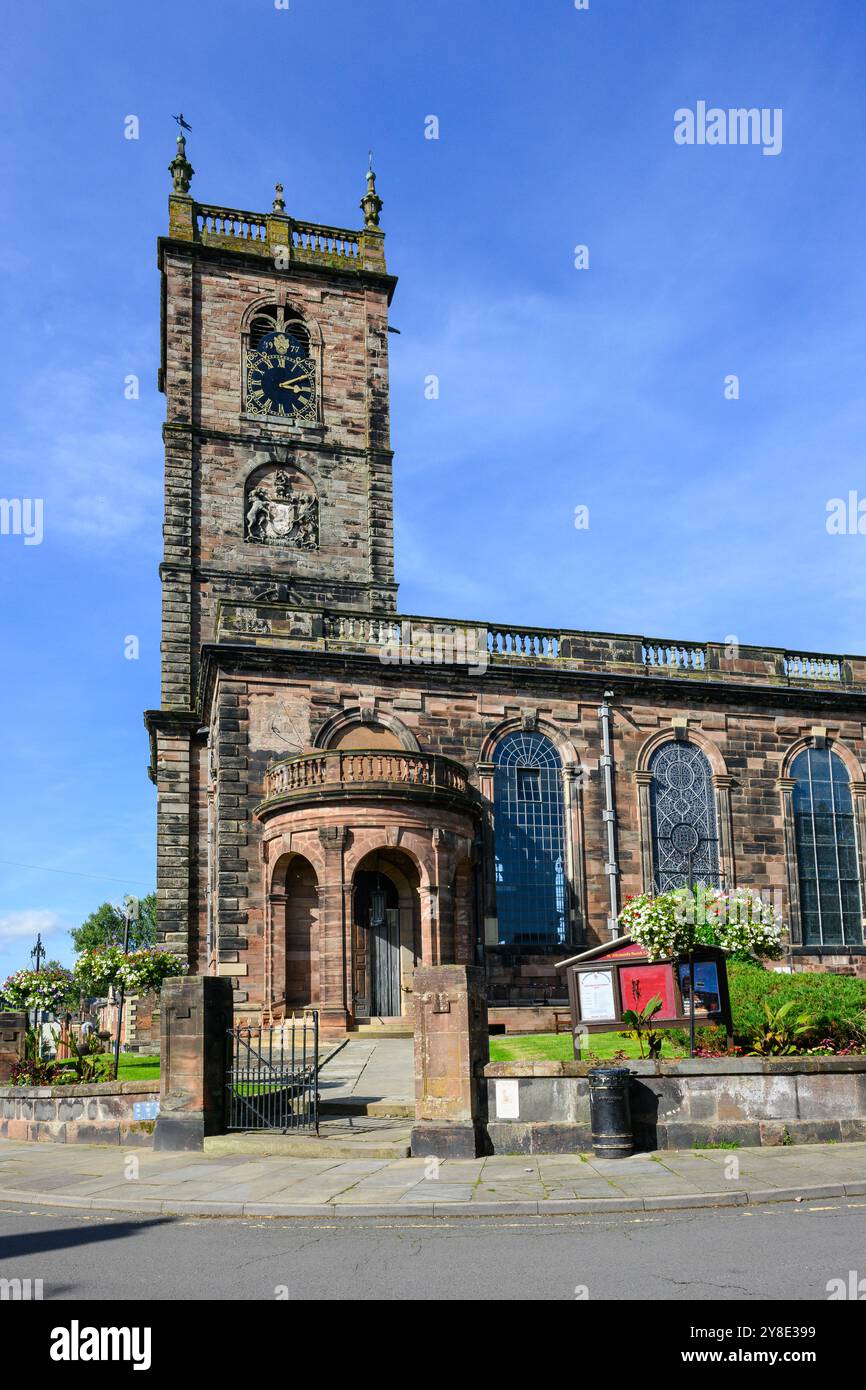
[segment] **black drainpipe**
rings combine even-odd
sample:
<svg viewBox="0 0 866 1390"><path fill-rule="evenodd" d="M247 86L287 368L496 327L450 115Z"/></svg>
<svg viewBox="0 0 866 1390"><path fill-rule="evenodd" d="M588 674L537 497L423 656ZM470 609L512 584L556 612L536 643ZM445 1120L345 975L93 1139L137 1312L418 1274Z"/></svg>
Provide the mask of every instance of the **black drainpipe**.
<svg viewBox="0 0 866 1390"><path fill-rule="evenodd" d="M618 934L617 920L619 909L619 901L616 823L616 814L614 802L614 766L611 748L611 708L608 702L613 696L613 691L605 690L603 696L603 702L597 711L601 724L603 750L600 760L604 792L603 822L606 828L606 845L607 855L605 866L609 887L609 905L608 928L611 938Z"/></svg>

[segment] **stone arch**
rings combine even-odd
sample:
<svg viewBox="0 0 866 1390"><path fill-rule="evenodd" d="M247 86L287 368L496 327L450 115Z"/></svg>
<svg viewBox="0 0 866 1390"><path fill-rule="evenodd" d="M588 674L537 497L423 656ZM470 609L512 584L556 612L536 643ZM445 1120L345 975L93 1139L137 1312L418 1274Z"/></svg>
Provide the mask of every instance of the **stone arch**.
<svg viewBox="0 0 866 1390"><path fill-rule="evenodd" d="M413 973L421 954L421 917L420 874L416 862L403 846L379 846L370 848L358 858L351 872L351 915L352 999L353 1011L363 1016L401 1016L408 1008ZM377 922L369 920L373 891L380 893L384 916Z"/></svg>
<svg viewBox="0 0 866 1390"><path fill-rule="evenodd" d="M717 744L702 731L691 726L680 730L670 727L659 730L646 739L639 749L635 766L635 772L649 772L652 759L654 755L664 743L679 739L692 743L702 751L707 758L713 777L729 775L725 758Z"/></svg>
<svg viewBox="0 0 866 1390"><path fill-rule="evenodd" d="M357 828L352 830L352 842L345 855L345 877L350 880L362 861L371 854L380 853L384 855L391 851L404 854L412 863L419 876L420 885L426 889L430 888L435 878L429 841L411 830L403 830L390 834L382 829Z"/></svg>
<svg viewBox="0 0 866 1390"><path fill-rule="evenodd" d="M827 737L826 747L839 757L845 766L850 781L857 783L863 782L866 776L858 758L853 751L839 739ZM798 738L786 750L783 758L780 776L788 778L792 775L791 770L796 757L808 748L816 747L815 737L810 735Z"/></svg>
<svg viewBox="0 0 866 1390"><path fill-rule="evenodd" d="M264 313L273 306L282 307L287 323L300 322L304 327L309 338L311 349L321 350L324 342L320 323L310 312L308 307L289 299L285 291L277 292L272 291L261 294L245 306L240 323L240 331L245 343L248 338L251 324L256 317Z"/></svg>
<svg viewBox="0 0 866 1390"><path fill-rule="evenodd" d="M390 746L415 753L422 751L414 732L394 715L367 708L354 707L345 709L330 717L320 726L313 739L313 747L319 749L343 746L340 739L356 726L368 726L372 732L377 726L393 735L395 742ZM354 745L361 747L389 746L384 744L368 743Z"/></svg>
<svg viewBox="0 0 866 1390"><path fill-rule="evenodd" d="M520 716L501 721L486 734L482 743L479 759L480 764L489 764L493 759L495 747L507 735L516 732L524 732L537 733L549 739L559 754L563 767L579 764L581 760L572 741L558 726L544 719L537 719L526 723Z"/></svg>

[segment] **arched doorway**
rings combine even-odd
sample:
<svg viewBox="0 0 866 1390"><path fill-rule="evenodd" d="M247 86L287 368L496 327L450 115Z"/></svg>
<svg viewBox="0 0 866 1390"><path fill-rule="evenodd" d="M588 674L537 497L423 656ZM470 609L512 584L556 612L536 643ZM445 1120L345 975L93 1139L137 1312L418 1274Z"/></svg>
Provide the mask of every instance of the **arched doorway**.
<svg viewBox="0 0 866 1390"><path fill-rule="evenodd" d="M352 909L353 1006L357 1017L400 1017L403 1012L404 994L420 952L420 910L417 869L408 857L396 851L384 850L366 855L356 871L353 880Z"/></svg>

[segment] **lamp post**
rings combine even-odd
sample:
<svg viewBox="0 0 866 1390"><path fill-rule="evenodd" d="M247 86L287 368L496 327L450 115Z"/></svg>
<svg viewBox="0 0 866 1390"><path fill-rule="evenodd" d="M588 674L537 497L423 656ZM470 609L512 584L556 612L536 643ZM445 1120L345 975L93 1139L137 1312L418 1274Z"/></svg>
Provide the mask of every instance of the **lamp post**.
<svg viewBox="0 0 866 1390"><path fill-rule="evenodd" d="M121 981L118 998L116 1032L114 1046L113 1080L117 1081L118 1076L124 1000L124 987ZM128 952L131 920L139 914L139 903L137 899L128 899L123 914L124 925L123 942L123 949L124 957Z"/></svg>
<svg viewBox="0 0 866 1390"><path fill-rule="evenodd" d="M682 822L672 828L670 837L673 847L683 855L685 862L688 888L690 897L689 910L694 911L693 855L700 845L700 837L693 824L686 822ZM695 1057L695 1017L694 988L695 978L693 941L688 952L689 974L689 1019L690 1057Z"/></svg>
<svg viewBox="0 0 866 1390"><path fill-rule="evenodd" d="M34 967L37 974L41 969L41 963L44 959L46 954L45 949L41 940L41 933L38 933L35 947L30 952L31 959L36 963Z"/></svg>

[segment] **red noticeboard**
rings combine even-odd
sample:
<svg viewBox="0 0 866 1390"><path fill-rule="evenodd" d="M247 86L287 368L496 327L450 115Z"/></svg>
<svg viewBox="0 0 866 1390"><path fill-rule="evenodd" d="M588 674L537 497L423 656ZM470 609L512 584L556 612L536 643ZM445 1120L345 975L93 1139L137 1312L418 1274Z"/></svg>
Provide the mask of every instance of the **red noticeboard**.
<svg viewBox="0 0 866 1390"><path fill-rule="evenodd" d="M658 1021L675 1019L678 1013L675 990L673 966L671 962L621 966L619 972L622 1009L641 1010L654 996L661 995L662 1007L654 1017Z"/></svg>

